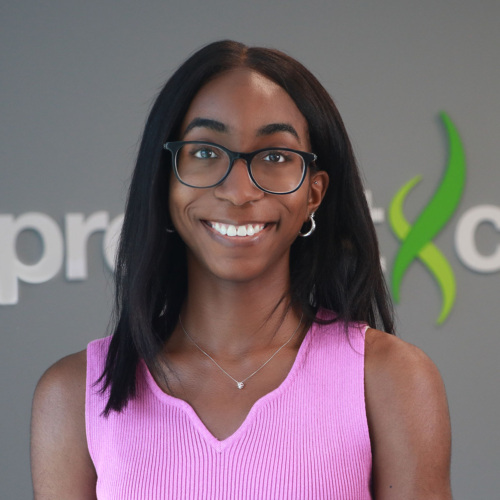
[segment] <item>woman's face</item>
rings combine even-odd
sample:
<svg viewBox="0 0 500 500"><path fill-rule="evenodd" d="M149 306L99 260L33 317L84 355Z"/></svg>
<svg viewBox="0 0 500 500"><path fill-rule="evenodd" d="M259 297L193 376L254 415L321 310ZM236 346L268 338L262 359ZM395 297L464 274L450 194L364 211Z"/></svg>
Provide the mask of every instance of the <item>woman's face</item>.
<svg viewBox="0 0 500 500"><path fill-rule="evenodd" d="M205 189L196 189L181 184L172 173L170 186L169 207L171 218L177 231L187 246L189 272L204 272L223 280L244 282L263 276L288 276L290 247L310 213L317 208L326 189L328 178L326 172L308 173L302 186L294 193L283 195L268 194L257 188L250 179L245 161L238 159L229 175L219 186ZM248 152L263 148L283 147L310 152L310 146L307 122L285 90L272 81L252 70L241 68L222 74L204 86L194 98L182 123L179 140L188 141L204 141L219 144L233 151Z"/></svg>

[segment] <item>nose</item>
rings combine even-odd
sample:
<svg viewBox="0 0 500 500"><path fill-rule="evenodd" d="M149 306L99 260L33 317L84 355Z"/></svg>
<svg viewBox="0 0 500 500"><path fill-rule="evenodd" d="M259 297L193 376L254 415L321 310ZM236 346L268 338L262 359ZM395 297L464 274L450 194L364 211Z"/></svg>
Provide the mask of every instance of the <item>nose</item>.
<svg viewBox="0 0 500 500"><path fill-rule="evenodd" d="M217 198L226 200L230 202L234 205L242 205L262 198L266 194L254 184L249 175L246 161L240 158L235 161L231 170L227 178L219 185L215 189L215 194Z"/></svg>

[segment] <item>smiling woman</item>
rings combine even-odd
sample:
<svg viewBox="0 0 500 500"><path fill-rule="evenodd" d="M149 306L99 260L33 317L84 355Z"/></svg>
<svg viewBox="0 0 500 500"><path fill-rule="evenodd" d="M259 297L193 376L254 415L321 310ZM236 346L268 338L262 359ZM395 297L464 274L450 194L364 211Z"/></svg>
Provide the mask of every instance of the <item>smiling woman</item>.
<svg viewBox="0 0 500 500"><path fill-rule="evenodd" d="M164 86L153 107L145 129L128 198L116 270L116 303L113 336L92 342L85 351L60 360L44 374L34 395L32 429L32 463L35 498L96 498L111 499L164 498L242 499L449 498L449 422L443 385L434 364L417 349L372 326L393 334L392 313L380 267L377 241L350 143L334 103L313 75L299 63L281 52L225 41L208 45L189 58Z"/></svg>
<svg viewBox="0 0 500 500"><path fill-rule="evenodd" d="M185 244L190 272L203 268L226 281L252 280L259 278L260 286L276 288L276 283L281 283L274 296L279 298L284 292L282 279L288 275L290 248L307 218L319 205L328 184L328 176L325 171L308 168L315 157L313 153L300 151L299 148L310 148L307 122L285 90L271 80L249 68L239 68L225 72L209 81L195 96L182 123L179 136L187 141L175 143L177 151L173 151L174 169L180 182L170 182L169 211L172 222ZM260 229L248 236L247 227ZM249 153L233 153L229 147ZM200 276L195 279L196 283L206 280ZM212 189L191 189L207 187Z"/></svg>

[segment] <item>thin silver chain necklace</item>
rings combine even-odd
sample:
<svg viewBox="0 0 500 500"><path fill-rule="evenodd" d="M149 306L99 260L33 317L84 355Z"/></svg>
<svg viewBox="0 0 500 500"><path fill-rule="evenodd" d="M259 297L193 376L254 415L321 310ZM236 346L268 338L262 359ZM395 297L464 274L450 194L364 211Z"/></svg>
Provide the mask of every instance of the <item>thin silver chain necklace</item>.
<svg viewBox="0 0 500 500"><path fill-rule="evenodd" d="M185 329L180 316L179 314L179 323L183 331L187 337L197 348L200 351L207 357L228 377L235 382L238 389L243 389L246 381L255 375L261 370L283 349L293 338L299 329L302 323L303 313L296 328L292 334L284 344L276 350L270 358L266 361L256 370L244 379L240 381L237 380L233 377L223 368L205 351L201 348Z"/></svg>

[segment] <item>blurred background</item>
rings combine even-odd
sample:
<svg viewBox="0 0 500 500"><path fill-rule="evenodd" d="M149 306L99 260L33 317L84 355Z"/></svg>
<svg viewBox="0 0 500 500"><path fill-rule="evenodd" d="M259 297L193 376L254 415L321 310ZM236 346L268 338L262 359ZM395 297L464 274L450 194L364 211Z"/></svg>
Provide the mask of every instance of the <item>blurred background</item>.
<svg viewBox="0 0 500 500"><path fill-rule="evenodd" d="M45 369L62 356L83 349L90 340L106 335L112 303L112 275L107 263L112 253L114 232L119 223L140 137L152 99L172 72L190 54L208 42L226 38L281 49L304 63L320 80L336 101L350 133L366 184L389 282L402 243L391 228L388 209L399 190L418 175L421 179L408 194L399 213L411 226L431 203L447 169L451 146L439 112L445 111L456 128L466 159L466 177L463 189L458 177L453 180L458 199L437 234L427 238L447 260L453 276L439 283L439 275L417 257L402 273L398 308L398 336L424 349L439 367L447 387L453 430L452 482L455 499L498 499L500 451L499 347L500 301L500 98L500 3L493 0L430 1L393 0L336 2L320 0L255 1L220 0L66 1L19 0L2 4L0 19L0 373L1 384L0 497L6 499L30 498L29 431L31 400L35 385ZM449 311L438 325L444 297L451 297Z"/></svg>

